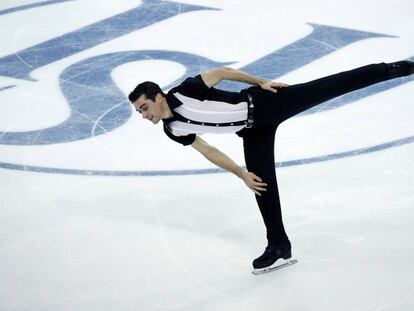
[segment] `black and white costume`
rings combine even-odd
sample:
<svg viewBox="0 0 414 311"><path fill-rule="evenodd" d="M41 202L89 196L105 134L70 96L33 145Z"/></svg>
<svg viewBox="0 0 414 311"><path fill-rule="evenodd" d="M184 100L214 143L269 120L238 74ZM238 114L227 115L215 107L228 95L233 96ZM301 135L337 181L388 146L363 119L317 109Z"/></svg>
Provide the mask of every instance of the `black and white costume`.
<svg viewBox="0 0 414 311"><path fill-rule="evenodd" d="M168 104L175 117L168 119L163 119L165 133L173 140L184 145L188 145L194 142L196 134L213 133L235 133L244 128L247 122L248 110L248 103L245 94L238 92L230 92L218 89L207 87L201 77L201 75L188 78L168 92L166 98Z"/></svg>

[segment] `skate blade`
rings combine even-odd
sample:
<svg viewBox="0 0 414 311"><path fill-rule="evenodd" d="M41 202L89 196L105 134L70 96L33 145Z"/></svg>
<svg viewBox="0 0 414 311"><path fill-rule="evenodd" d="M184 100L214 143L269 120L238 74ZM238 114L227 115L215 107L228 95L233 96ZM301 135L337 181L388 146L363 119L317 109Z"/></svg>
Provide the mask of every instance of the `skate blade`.
<svg viewBox="0 0 414 311"><path fill-rule="evenodd" d="M255 275L263 274L271 272L277 270L281 269L294 264L298 262L298 260L296 259L288 259L281 263L280 264L280 260L277 261L272 265L268 267L260 269L253 269L252 273Z"/></svg>

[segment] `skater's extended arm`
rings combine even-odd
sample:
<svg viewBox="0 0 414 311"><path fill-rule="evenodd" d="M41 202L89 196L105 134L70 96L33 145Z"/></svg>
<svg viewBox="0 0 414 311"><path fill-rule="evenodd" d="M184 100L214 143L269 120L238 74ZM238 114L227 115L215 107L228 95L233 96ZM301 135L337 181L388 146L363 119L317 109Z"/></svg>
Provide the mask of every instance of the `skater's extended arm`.
<svg viewBox="0 0 414 311"><path fill-rule="evenodd" d="M262 182L261 178L257 176L251 172L246 172L241 168L230 158L225 154L219 150L215 147L209 144L202 139L197 135L195 140L191 146L202 154L210 161L216 165L232 173L241 178L250 189L258 195L261 195L259 191L266 191L267 184Z"/></svg>
<svg viewBox="0 0 414 311"><path fill-rule="evenodd" d="M228 67L222 67L200 74L205 84L210 88L214 86L223 80L230 80L237 81L259 86L263 89L270 90L268 91L276 92L276 88L285 87L289 85L283 83L270 81L265 80L251 75L245 72L235 69Z"/></svg>

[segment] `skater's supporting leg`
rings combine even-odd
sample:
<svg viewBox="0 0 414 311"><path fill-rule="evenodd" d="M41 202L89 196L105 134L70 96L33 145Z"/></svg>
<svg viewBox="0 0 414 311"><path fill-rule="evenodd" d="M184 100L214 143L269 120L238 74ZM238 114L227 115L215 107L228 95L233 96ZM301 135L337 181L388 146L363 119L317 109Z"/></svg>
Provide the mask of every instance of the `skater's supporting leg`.
<svg viewBox="0 0 414 311"><path fill-rule="evenodd" d="M275 170L274 149L274 143L276 128L277 127L257 128L251 130L243 137L243 141L245 160L248 171L252 172L261 178L267 185L267 191L262 191L260 196L256 195L256 199L266 227L267 233L267 237L269 244L275 245L286 244L291 245L285 231L283 224L278 190Z"/></svg>

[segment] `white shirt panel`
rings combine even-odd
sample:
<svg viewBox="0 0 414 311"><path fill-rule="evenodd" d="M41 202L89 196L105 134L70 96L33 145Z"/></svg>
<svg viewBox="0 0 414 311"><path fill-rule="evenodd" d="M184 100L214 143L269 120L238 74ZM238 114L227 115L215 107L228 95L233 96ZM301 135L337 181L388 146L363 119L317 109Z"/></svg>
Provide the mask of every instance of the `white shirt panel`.
<svg viewBox="0 0 414 311"><path fill-rule="evenodd" d="M241 102L237 104L232 104L224 102L207 100L201 101L197 99L185 96L177 92L172 94L184 104L174 109L178 113L184 117L196 121L201 122L218 123L235 122L247 120L248 109L247 108L247 102Z"/></svg>

